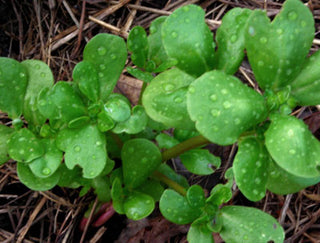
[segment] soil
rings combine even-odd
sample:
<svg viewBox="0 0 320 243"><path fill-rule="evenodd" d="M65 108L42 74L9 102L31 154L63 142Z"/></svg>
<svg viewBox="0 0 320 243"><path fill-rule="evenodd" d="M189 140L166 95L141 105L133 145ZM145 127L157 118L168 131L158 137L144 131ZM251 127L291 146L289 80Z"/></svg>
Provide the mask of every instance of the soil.
<svg viewBox="0 0 320 243"><path fill-rule="evenodd" d="M252 9L265 9L271 18L278 12L284 1L268 0L196 0L183 1L167 0L131 0L114 1L92 0L44 0L0 0L0 56L10 57L20 61L28 59L39 59L47 63L53 71L55 80L72 80L72 72L74 65L82 59L82 52L86 42L98 33L104 32L118 35L124 38L133 26L140 25L146 29L155 18L168 13L185 4L192 3L200 5L207 12L206 19L219 21L228 10L235 7L244 7ZM78 189L55 188L46 192L37 192L31 191L19 182L16 172L14 160L0 166L0 242L122 242L186 242L186 234L188 226L175 225L162 218L157 210L147 219L136 221L127 220L124 216L116 214L104 225L97 228L91 227L84 231L79 231L79 223L90 203L96 200L92 191L80 198ZM235 187L231 204L256 207L274 216L284 227L286 234L286 242L320 242L320 183L293 195L279 196L268 192L265 198L256 203L250 202ZM214 175L203 177L186 175L192 184L202 184L208 191L221 180L220 175L229 167L237 147L221 147L212 145L209 149L222 158L222 167ZM123 73L115 91L126 95L134 105L137 101L142 82ZM306 122L316 137L320 140L320 116L319 107L299 107L294 113ZM320 29L320 0L305 1L313 13L316 24L316 42L311 49L311 53L319 49ZM247 77L254 81L253 73L247 68L248 64L244 61L242 71L235 75L247 83ZM10 125L10 120L0 111L0 120L2 124ZM214 33L219 26L215 24L208 25ZM109 25L97 24L95 19L99 19ZM215 235L215 242L222 242L218 235Z"/></svg>

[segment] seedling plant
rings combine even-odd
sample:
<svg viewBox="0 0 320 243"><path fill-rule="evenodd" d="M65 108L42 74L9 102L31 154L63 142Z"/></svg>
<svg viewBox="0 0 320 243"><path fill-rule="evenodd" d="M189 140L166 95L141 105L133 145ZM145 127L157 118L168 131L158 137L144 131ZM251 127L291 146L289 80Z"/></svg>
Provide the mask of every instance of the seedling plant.
<svg viewBox="0 0 320 243"><path fill-rule="evenodd" d="M73 69L73 81L54 81L50 68L43 62L36 60L26 60L21 62L5 57L0 57L0 109L8 114L12 126L0 125L0 164L6 163L10 159L17 161L17 171L20 181L32 190L49 190L56 186L74 188L81 187L80 195L84 195L92 188L108 213L97 221L105 222L114 212L126 215L129 219L138 220L146 217L152 213L157 202L164 217L177 224L191 224L188 234L188 242L214 242L212 233L216 232L227 242L284 242L284 232L281 226L272 216L257 209L242 206L230 205L234 184L250 201L259 201L265 196L266 190L282 195L297 192L302 189L320 182L320 144L303 122L290 114L295 107L316 105L320 103L320 52L308 56L315 32L313 17L309 9L298 0L287 0L278 14L271 22L264 11L234 8L224 16L214 38L204 19L205 12L197 5L188 5L177 9L169 17L160 17L152 22L148 33L140 26L134 27L129 34L127 43L120 37L108 34L98 34L87 43L83 52L83 60ZM211 143L225 146L237 143L238 149L232 165L225 174L225 183L214 186L208 196L200 185L189 185L186 178L178 174L164 162L178 157L189 172L198 175L210 175L220 167L221 160L208 151L205 146ZM144 82L138 105L132 106L126 97L112 92L126 64L128 50L133 66L126 66L126 71ZM234 76L246 54L259 87L251 88ZM172 136L162 131L173 130Z"/></svg>

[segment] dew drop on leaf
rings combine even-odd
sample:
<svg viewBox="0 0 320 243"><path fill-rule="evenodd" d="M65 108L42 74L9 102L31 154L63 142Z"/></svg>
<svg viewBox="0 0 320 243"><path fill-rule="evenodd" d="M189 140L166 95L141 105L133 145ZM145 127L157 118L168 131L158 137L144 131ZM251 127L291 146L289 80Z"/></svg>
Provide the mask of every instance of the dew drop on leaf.
<svg viewBox="0 0 320 243"><path fill-rule="evenodd" d="M212 101L216 101L217 99L217 95L216 94L212 94L210 97L210 98Z"/></svg>
<svg viewBox="0 0 320 243"><path fill-rule="evenodd" d="M291 20L295 20L298 16L296 12L294 11L290 11L288 14L288 18Z"/></svg>
<svg viewBox="0 0 320 243"><path fill-rule="evenodd" d="M76 152L80 152L81 151L81 147L78 145L77 144L74 148L75 153Z"/></svg>
<svg viewBox="0 0 320 243"><path fill-rule="evenodd" d="M267 43L267 38L265 37L261 37L260 39L260 43L264 44Z"/></svg>
<svg viewBox="0 0 320 243"><path fill-rule="evenodd" d="M97 50L99 55L101 55L101 56L106 54L106 48L104 47L99 47Z"/></svg>
<svg viewBox="0 0 320 243"><path fill-rule="evenodd" d="M52 171L48 168L44 168L42 171L43 174L45 175L49 175L51 172Z"/></svg>
<svg viewBox="0 0 320 243"><path fill-rule="evenodd" d="M237 38L237 36L236 35L232 35L230 39L231 43L232 43L236 42Z"/></svg>
<svg viewBox="0 0 320 243"><path fill-rule="evenodd" d="M176 32L172 32L171 35L173 38L177 38L177 36L178 36Z"/></svg>
<svg viewBox="0 0 320 243"><path fill-rule="evenodd" d="M223 104L223 106L225 109L229 109L231 107L231 103L229 101L225 101Z"/></svg>
<svg viewBox="0 0 320 243"><path fill-rule="evenodd" d="M255 35L255 31L254 27L250 26L248 30L249 35L254 36Z"/></svg>

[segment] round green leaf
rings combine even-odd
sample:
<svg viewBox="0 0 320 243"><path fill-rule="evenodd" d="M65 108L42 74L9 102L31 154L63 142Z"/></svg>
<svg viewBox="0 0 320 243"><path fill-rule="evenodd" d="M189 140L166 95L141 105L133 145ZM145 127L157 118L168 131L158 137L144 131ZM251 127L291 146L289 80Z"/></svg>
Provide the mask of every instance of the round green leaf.
<svg viewBox="0 0 320 243"><path fill-rule="evenodd" d="M154 120L162 123L167 126L172 127L186 129L194 129L194 123L190 119L186 107L186 95L188 87L194 79L193 77L178 69L172 69L162 73L152 80L150 84L145 90L143 94L142 102L148 115Z"/></svg>
<svg viewBox="0 0 320 243"><path fill-rule="evenodd" d="M216 38L217 42L218 49L216 55L217 65L217 69L223 70L226 74L234 74L238 69L244 57L245 39L245 29L247 21L249 17L252 12L250 9L238 8L233 8L225 14L222 20L222 24L220 26L217 30Z"/></svg>
<svg viewBox="0 0 320 243"><path fill-rule="evenodd" d="M212 154L207 150L198 149L194 149L186 152L180 155L180 157L181 161L188 171L198 175L207 175L212 174L215 170L216 169L220 167L221 159L217 157Z"/></svg>
<svg viewBox="0 0 320 243"><path fill-rule="evenodd" d="M268 178L266 186L268 190L276 194L278 194L282 195L295 193L305 188L316 184L320 182L320 176L313 178L308 178L290 174L279 166L273 161L270 161L269 163Z"/></svg>
<svg viewBox="0 0 320 243"><path fill-rule="evenodd" d="M218 206L218 207L222 204L228 202L232 197L232 192L230 187L226 185L220 184L218 184L211 190L210 195L206 201L212 205Z"/></svg>
<svg viewBox="0 0 320 243"><path fill-rule="evenodd" d="M149 179L145 182L147 183L142 184L138 187L134 190L136 190L145 194L149 195L153 198L155 202L159 201L161 196L164 191L164 187L162 186L160 182L152 179Z"/></svg>
<svg viewBox="0 0 320 243"><path fill-rule="evenodd" d="M105 132L112 129L114 126L115 125L113 119L109 116L107 111L104 108L98 115L97 125L99 130L102 132Z"/></svg>
<svg viewBox="0 0 320 243"><path fill-rule="evenodd" d="M48 88L52 87L54 83L54 79L51 70L47 64L41 61L37 60L27 60L20 63L25 67L27 71L28 77L28 83L24 99L24 103L23 114L26 120L30 123L37 125L42 125L46 119L40 112L37 105L37 99L38 95L43 88Z"/></svg>
<svg viewBox="0 0 320 243"><path fill-rule="evenodd" d="M22 114L24 98L28 81L28 77L26 68L17 61L13 59L4 57L0 57L0 110L7 113L10 118L14 119L19 117Z"/></svg>
<svg viewBox="0 0 320 243"><path fill-rule="evenodd" d="M161 198L160 199L160 203L159 205L161 213L165 218L174 223L179 224L187 224L192 222L201 215L201 211L202 212L200 208L194 208L190 206L186 198L175 191L170 189L166 189L168 190L165 190Z"/></svg>
<svg viewBox="0 0 320 243"><path fill-rule="evenodd" d="M55 140L51 139L44 139L39 141L44 149L44 154L40 157L34 160L30 163L29 162L29 166L33 174L38 177L42 178L46 178L52 175L59 167L62 161L63 155L62 151L57 148L55 144Z"/></svg>
<svg viewBox="0 0 320 243"><path fill-rule="evenodd" d="M258 201L265 196L266 188L266 184L268 176L267 173L270 159L268 153L265 148L263 144L254 137L248 137L240 141L238 151L235 157L233 165L233 169L235 180L239 189L249 200L254 201Z"/></svg>
<svg viewBox="0 0 320 243"><path fill-rule="evenodd" d="M135 220L139 220L146 217L150 214L151 214L155 207L155 203L152 197L146 194L136 191L132 191L127 198L125 198L123 205L124 210L126 215L129 219Z"/></svg>
<svg viewBox="0 0 320 243"><path fill-rule="evenodd" d="M266 115L265 99L255 91L248 87L235 77L226 74L218 70L206 73L192 83L189 87L187 98L187 105L189 114L192 120L196 122L196 128L202 135L211 141L220 145L229 145L235 142L241 134L265 119Z"/></svg>
<svg viewBox="0 0 320 243"><path fill-rule="evenodd" d="M214 243L214 241L212 233L208 228L206 225L196 224L192 224L188 232L187 239L189 243Z"/></svg>
<svg viewBox="0 0 320 243"><path fill-rule="evenodd" d="M0 165L1 165L6 162L10 159L8 152L8 148L9 149L7 141L8 141L11 135L14 131L15 130L11 128L4 125L0 124Z"/></svg>
<svg viewBox="0 0 320 243"><path fill-rule="evenodd" d="M83 177L89 179L94 178L100 174L103 170L106 164L107 158L106 143L106 139L104 135L98 130L97 126L92 125L88 125L82 128L74 129L69 128L61 130L58 135L56 141L58 148L65 152L65 163L68 169L73 169L75 165L79 165L83 170Z"/></svg>
<svg viewBox="0 0 320 243"><path fill-rule="evenodd" d="M50 176L51 177L44 178L40 178L34 175L27 164L21 163L17 163L17 173L20 181L25 185L32 190L39 191L44 191L52 189L59 181L60 177L60 173L57 172Z"/></svg>
<svg viewBox="0 0 320 243"><path fill-rule="evenodd" d="M180 142L173 137L165 133L161 133L156 136L156 140L158 144L159 148L163 148L168 149L173 147L178 144Z"/></svg>
<svg viewBox="0 0 320 243"><path fill-rule="evenodd" d="M197 185L194 185L190 187L187 192L186 198L188 202L191 207L196 208L203 207L205 204L205 195L204 191L201 186Z"/></svg>
<svg viewBox="0 0 320 243"><path fill-rule="evenodd" d="M131 112L130 107L122 98L118 97L112 97L112 98L108 100L104 106L104 109L108 115L109 116L115 121L117 122L121 122L125 121L130 118Z"/></svg>
<svg viewBox="0 0 320 243"><path fill-rule="evenodd" d="M267 148L272 157L277 164L286 171L291 174L300 177L312 178L320 176L320 143L312 134L306 125L300 120L294 117L281 115L274 115L270 126L265 134Z"/></svg>
<svg viewBox="0 0 320 243"><path fill-rule="evenodd" d="M272 241L275 243L283 243L285 234L280 224L271 216L255 208L244 207L240 206L225 206L220 210L219 217L222 222L222 228L220 234L223 240L229 243L249 242L253 242L266 243Z"/></svg>
<svg viewBox="0 0 320 243"><path fill-rule="evenodd" d="M308 7L303 4L300 0L289 0L284 3L281 11L271 23L265 12L259 10L255 10L248 20L246 32L246 46L248 58L256 79L262 89L272 88L274 90L287 85L295 78L300 71L311 46L314 36L315 30L313 17Z"/></svg>
<svg viewBox="0 0 320 243"><path fill-rule="evenodd" d="M124 184L129 187L133 188L138 186L145 182L145 181L158 167L161 163L162 159L161 154L157 146L149 140L137 138L138 139L132 139L126 142L123 146L121 153L121 157L122 161L123 169Z"/></svg>
<svg viewBox="0 0 320 243"><path fill-rule="evenodd" d="M214 61L214 49L215 45L213 41L213 34L205 22L205 12L200 6L192 5L187 5L176 10L168 17L167 17L162 26L162 39L164 47L169 57L177 60L178 62L177 67L194 76L199 76L207 71L212 70Z"/></svg>
<svg viewBox="0 0 320 243"><path fill-rule="evenodd" d="M81 92L89 99L94 102L98 100L100 93L98 72L93 64L87 61L82 61L76 65L73 71L73 79L74 81L78 86Z"/></svg>
<svg viewBox="0 0 320 243"><path fill-rule="evenodd" d="M148 43L147 34L143 27L139 26L135 26L129 33L127 43L128 50L132 53L131 55L131 59L133 63L137 66L141 68L145 67L148 54Z"/></svg>
<svg viewBox="0 0 320 243"><path fill-rule="evenodd" d="M127 59L127 50L126 45L123 39L118 36L114 35L103 33L97 35L90 40L85 47L83 54L84 61L92 63L98 72L101 100L106 101L108 97L113 90L117 82L124 67L125 63Z"/></svg>
<svg viewBox="0 0 320 243"><path fill-rule="evenodd" d="M44 154L45 151L43 146L41 143L40 139L37 138L31 131L26 128L21 129L21 130L14 132L8 141L9 153L10 157L15 160L19 162L31 162L31 161L40 157Z"/></svg>

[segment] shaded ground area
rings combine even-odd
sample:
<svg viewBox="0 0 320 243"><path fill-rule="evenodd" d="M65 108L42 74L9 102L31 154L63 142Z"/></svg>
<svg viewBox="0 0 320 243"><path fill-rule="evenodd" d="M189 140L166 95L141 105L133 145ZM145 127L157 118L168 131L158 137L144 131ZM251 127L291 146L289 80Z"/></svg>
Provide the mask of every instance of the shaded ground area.
<svg viewBox="0 0 320 243"><path fill-rule="evenodd" d="M67 1L63 0L0 0L0 56L7 56L21 61L27 59L39 59L47 63L53 71L56 80L71 80L73 67L81 60L83 48L87 41L96 34L102 32L112 33L126 38L131 28L139 24L147 29L151 21L162 15L168 15L175 9L185 4L194 3L203 7L207 13L206 17L212 32L216 31L223 16L230 8L239 7L266 9L270 18L278 13L283 1L257 0L215 0L171 1L133 0L113 1L91 0L84 1L76 0ZM47 192L32 192L20 183L16 174L14 161L0 167L0 242L117 242L146 242L186 242L187 226L174 225L163 219L156 210L149 218L137 222L129 221L123 216L116 215L104 226L97 228L88 227L83 233L77 227L88 205L96 199L92 193L79 198L79 190L56 188ZM286 242L320 242L320 183L293 195L279 196L270 193L262 200L257 203L250 202L235 188L231 203L257 207L277 218L286 230ZM222 166L218 173L208 177L189 177L191 184L199 183L209 190L219 181L221 173L229 167L236 151L236 147L223 147L211 146L211 150L222 158ZM134 105L138 99L141 82L123 73L115 91L126 95ZM294 112L297 116L304 119L318 139L320 139L320 113L317 107L301 107ZM320 1L315 0L306 2L313 13L316 23L316 34L312 52L320 48ZM236 76L246 82L254 82L254 76L245 61ZM0 113L0 123L11 125L5 114ZM216 242L222 241L216 236Z"/></svg>

